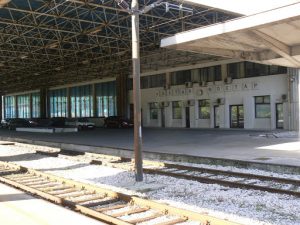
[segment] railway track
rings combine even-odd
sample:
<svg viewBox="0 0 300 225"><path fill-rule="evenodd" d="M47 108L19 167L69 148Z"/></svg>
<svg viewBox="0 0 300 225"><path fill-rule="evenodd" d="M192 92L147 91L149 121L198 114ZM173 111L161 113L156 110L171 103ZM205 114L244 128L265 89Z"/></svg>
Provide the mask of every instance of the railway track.
<svg viewBox="0 0 300 225"><path fill-rule="evenodd" d="M127 195L109 190L63 178L34 170L14 164L0 161L0 182L7 184L56 203L70 208L74 210L98 219L109 224L123 225L144 224L167 225L183 224L190 225L198 224L199 225L239 225L236 223L189 211L172 207L167 205L134 196Z"/></svg>
<svg viewBox="0 0 300 225"><path fill-rule="evenodd" d="M209 169L200 167L187 166L167 163L150 161L144 161L144 173L151 174L155 174L174 177L178 178L197 181L202 183L217 184L229 187L235 188L250 189L280 194L285 194L300 197L300 180L282 178L244 173L213 169ZM81 159L85 159L92 164L100 164L106 166L115 167L129 170L133 170L133 164L129 158L123 158L112 156L112 157L99 154L87 153L86 155L68 156L64 155L63 157L80 161Z"/></svg>
<svg viewBox="0 0 300 225"><path fill-rule="evenodd" d="M300 180L282 178L245 173L241 173L229 171L203 168L201 167L187 166L168 163L149 161L144 160L144 172L148 174L155 174L169 176L184 179L197 181L203 183L217 184L229 187L235 188L250 189L280 194L285 194L300 197ZM92 164L96 164L106 166L128 170L134 170L133 166L134 164L130 158L124 158L93 153L87 153L72 151L67 151L63 150L55 153L43 150L42 151L37 149L36 152L38 153L70 159L70 160L81 161Z"/></svg>

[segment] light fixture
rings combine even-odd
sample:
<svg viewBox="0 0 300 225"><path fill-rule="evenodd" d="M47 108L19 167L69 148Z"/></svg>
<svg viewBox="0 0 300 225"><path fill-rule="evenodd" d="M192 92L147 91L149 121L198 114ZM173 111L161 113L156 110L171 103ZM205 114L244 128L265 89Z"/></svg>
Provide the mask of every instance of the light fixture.
<svg viewBox="0 0 300 225"><path fill-rule="evenodd" d="M118 6L119 6L123 9L125 10L129 10L129 4L124 0L114 0L117 2Z"/></svg>
<svg viewBox="0 0 300 225"><path fill-rule="evenodd" d="M10 2L12 0L0 0L0 8L1 8Z"/></svg>

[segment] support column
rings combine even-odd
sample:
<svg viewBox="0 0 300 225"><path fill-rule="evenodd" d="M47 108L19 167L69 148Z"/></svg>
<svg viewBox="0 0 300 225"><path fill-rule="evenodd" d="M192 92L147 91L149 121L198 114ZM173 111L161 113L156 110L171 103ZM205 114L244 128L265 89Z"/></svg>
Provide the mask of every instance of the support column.
<svg viewBox="0 0 300 225"><path fill-rule="evenodd" d="M127 89L128 75L126 74L119 74L116 78L116 85L117 103L117 114L122 117L127 118L129 118L128 111L128 87Z"/></svg>
<svg viewBox="0 0 300 225"><path fill-rule="evenodd" d="M47 109L48 111L47 101L48 103L47 98L47 89L45 88L41 88L40 91L40 118L47 118L48 114Z"/></svg>
<svg viewBox="0 0 300 225"><path fill-rule="evenodd" d="M299 130L300 124L299 116L300 110L300 105L299 101L300 97L300 69L288 68L288 118L289 130Z"/></svg>
<svg viewBox="0 0 300 225"><path fill-rule="evenodd" d="M227 64L222 64L221 66L221 70L222 80L224 81L225 78L227 78Z"/></svg>
<svg viewBox="0 0 300 225"><path fill-rule="evenodd" d="M18 113L19 115L18 108L18 103L17 99L18 101L17 95L14 95L15 107L15 118L19 118L19 116Z"/></svg>
<svg viewBox="0 0 300 225"><path fill-rule="evenodd" d="M171 74L172 73L168 72L166 74L166 84L164 85L168 86L171 86Z"/></svg>
<svg viewBox="0 0 300 225"><path fill-rule="evenodd" d="M4 118L3 113L3 104L4 100L3 102L3 97L1 94L0 101L0 107L1 105L0 110L0 120L2 120Z"/></svg>
<svg viewBox="0 0 300 225"><path fill-rule="evenodd" d="M1 106L2 112L1 110L2 119L5 119L5 96L1 96L2 103L1 101L2 105Z"/></svg>

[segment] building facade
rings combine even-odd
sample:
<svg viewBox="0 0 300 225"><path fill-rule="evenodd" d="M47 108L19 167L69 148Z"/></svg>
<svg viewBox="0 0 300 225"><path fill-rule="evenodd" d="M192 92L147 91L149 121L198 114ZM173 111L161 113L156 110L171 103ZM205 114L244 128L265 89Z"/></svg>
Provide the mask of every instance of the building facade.
<svg viewBox="0 0 300 225"><path fill-rule="evenodd" d="M241 62L230 60L219 62L213 62L181 68L172 68L168 70L142 74L141 80L142 96L142 122L144 127L218 128L236 128L269 130L280 129L297 129L293 125L296 121L293 111L294 106L298 100L292 99L294 76L285 67L264 65L250 62ZM46 93L46 117L63 117L76 118L80 117L99 118L118 115L117 98L117 88L115 79L100 80L88 83L49 88ZM4 118L36 118L41 117L41 96L39 91L34 91L27 93L16 93L2 97ZM128 78L128 98L127 111L128 117L132 116L132 79Z"/></svg>

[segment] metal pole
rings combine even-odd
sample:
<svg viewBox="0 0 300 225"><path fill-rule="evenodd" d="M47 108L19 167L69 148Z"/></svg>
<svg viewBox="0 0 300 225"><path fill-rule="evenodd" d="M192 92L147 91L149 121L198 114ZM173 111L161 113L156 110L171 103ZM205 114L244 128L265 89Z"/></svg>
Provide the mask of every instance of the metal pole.
<svg viewBox="0 0 300 225"><path fill-rule="evenodd" d="M132 14L132 53L133 75L133 90L134 112L134 143L135 165L135 172L136 178L135 176L137 182L143 181L143 176L142 153L142 139L141 116L141 104L140 81L140 57L139 34L139 9L138 0L132 0L131 6Z"/></svg>

